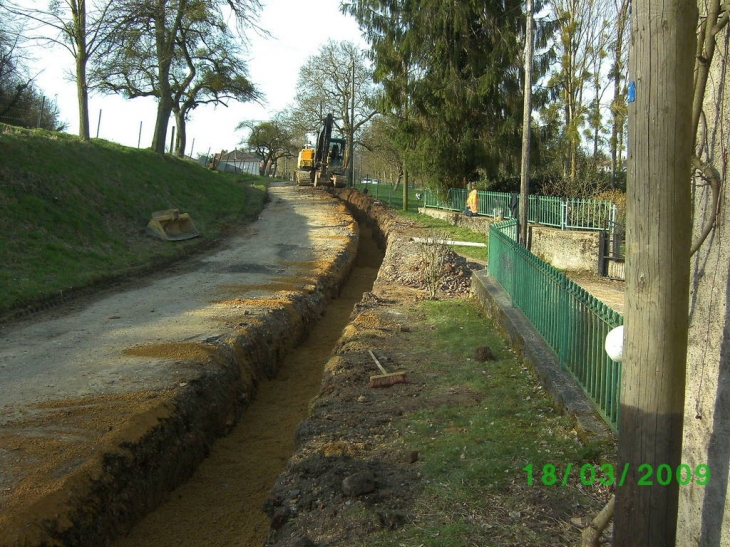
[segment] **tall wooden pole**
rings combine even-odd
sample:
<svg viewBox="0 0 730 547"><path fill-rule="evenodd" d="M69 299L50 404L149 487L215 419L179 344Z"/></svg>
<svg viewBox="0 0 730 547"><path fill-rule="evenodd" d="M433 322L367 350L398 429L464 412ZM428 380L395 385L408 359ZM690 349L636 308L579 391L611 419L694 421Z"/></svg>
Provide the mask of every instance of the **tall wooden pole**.
<svg viewBox="0 0 730 547"><path fill-rule="evenodd" d="M43 121L43 117L45 105L45 96L43 96L42 99L41 107L37 122L37 128L40 128Z"/></svg>
<svg viewBox="0 0 730 547"><path fill-rule="evenodd" d="M409 189L409 178L408 163L407 159L409 154L410 146L407 146L405 151L403 154L403 194L402 211L408 211ZM405 78L405 85L407 92L409 89L409 63L406 58L403 61L403 66ZM408 92L405 95L405 105L404 110L405 116L405 120L409 120L409 97Z"/></svg>
<svg viewBox="0 0 730 547"><path fill-rule="evenodd" d="M533 0L526 0L526 23L524 57L524 91L523 114L522 150L521 167L521 178L519 212L519 243L527 248L528 236L529 188L530 154L531 94L532 78L534 9Z"/></svg>
<svg viewBox="0 0 730 547"><path fill-rule="evenodd" d="M635 0L632 7L632 48L630 62L629 109L629 161L627 199L627 245L625 343L622 375L614 544L624 546L675 546L678 497L677 470L680 464L683 419L688 320L689 256L691 233L690 210L690 185L692 144L691 113L697 3L692 0Z"/></svg>
<svg viewBox="0 0 730 547"><path fill-rule="evenodd" d="M355 58L353 52L352 63L351 108L350 113L350 128L348 162L349 162L348 169L348 187L354 187L354 130L355 100Z"/></svg>

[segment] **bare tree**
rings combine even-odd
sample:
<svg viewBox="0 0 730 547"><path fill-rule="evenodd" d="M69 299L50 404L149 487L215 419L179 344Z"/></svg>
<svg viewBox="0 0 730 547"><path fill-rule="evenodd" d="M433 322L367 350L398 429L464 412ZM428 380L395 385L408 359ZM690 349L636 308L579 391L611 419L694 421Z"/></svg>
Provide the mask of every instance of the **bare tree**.
<svg viewBox="0 0 730 547"><path fill-rule="evenodd" d="M59 122L60 115L56 103L46 98L44 94L34 86L33 77L29 75L23 53L23 38L21 32L22 25L16 19L12 13L2 13L2 3L0 3L0 58L0 121L7 124L30 128L40 128L59 131L65 129L65 125Z"/></svg>
<svg viewBox="0 0 730 547"><path fill-rule="evenodd" d="M629 28L629 10L630 0L614 0L613 6L616 16L616 23L614 29L613 43L611 47L612 63L610 74L613 81L613 97L611 105L611 115L612 119L610 143L611 163L611 186L615 188L617 180L618 163L622 156L624 128L627 118L625 72L627 64Z"/></svg>
<svg viewBox="0 0 730 547"><path fill-rule="evenodd" d="M395 181L398 185L404 177L405 167L400 146L393 138L396 132L392 118L378 115L363 129L360 144L363 150L364 164L364 170L362 174L372 175L376 178L384 178L387 182Z"/></svg>
<svg viewBox="0 0 730 547"><path fill-rule="evenodd" d="M181 35L185 33L186 20L196 19L200 24L219 25L225 20L224 10L230 11L234 17L240 35L251 29L260 30L255 23L262 4L257 0L123 0L114 3L114 18L124 23L123 31L118 33L114 51L97 68L98 76L103 80L102 88L110 92L120 93L128 97L152 96L157 100L157 113L152 148L159 153L164 153L169 120L175 106L173 75L176 61L185 58L180 49Z"/></svg>
<svg viewBox="0 0 730 547"><path fill-rule="evenodd" d="M171 72L171 87L173 98L172 110L175 117L177 129L175 148L175 154L183 158L187 140L186 125L190 112L202 104L213 104L227 106L230 99L242 102L261 99L261 95L248 78L247 64L242 60L243 47L235 41L224 24L198 20L195 16L187 19L179 35L178 46L181 54Z"/></svg>
<svg viewBox="0 0 730 547"><path fill-rule="evenodd" d="M297 147L294 142L293 135L290 129L290 123L284 114L279 114L269 121L262 122L244 121L238 124L237 130L247 129L249 133L245 143L249 149L263 162L260 171L260 176L275 175L275 167L279 158L294 156Z"/></svg>
<svg viewBox="0 0 730 547"><path fill-rule="evenodd" d="M609 25L606 10L607 4L600 0L550 0L550 5L559 23L560 33L559 47L560 51L560 70L551 77L550 84L558 93L562 104L565 139L567 147L565 158L565 173L571 181L576 181L581 137L581 128L585 122L588 109L585 104L586 86L595 68L596 57L602 56L607 45L607 29Z"/></svg>
<svg viewBox="0 0 730 547"><path fill-rule="evenodd" d="M30 87L32 83L32 79L27 78L18 65L17 52L17 48L20 37L16 32L12 37L7 31L7 28L0 28L0 119L5 118L10 110L14 108L19 101L24 91Z"/></svg>
<svg viewBox="0 0 730 547"><path fill-rule="evenodd" d="M377 114L377 110L371 106L374 90L371 73L364 60L363 52L350 42L339 42L329 41L321 49L319 54L309 58L300 71L297 87L295 114L299 124L307 126L310 132L317 131L323 118L331 111L334 115L335 127L348 139ZM346 166L350 165L349 153L346 159Z"/></svg>
<svg viewBox="0 0 730 547"><path fill-rule="evenodd" d="M116 25L108 16L112 0L52 0L46 9L23 7L8 2L7 10L32 22L34 26L26 33L30 39L40 43L60 46L68 51L75 59L75 71L74 78L76 83L79 114L79 137L83 140L88 140L90 136L88 105L89 90L93 85L87 77L87 65L96 57L102 54L110 44L109 40L117 31ZM56 32L55 37L49 33L49 28Z"/></svg>

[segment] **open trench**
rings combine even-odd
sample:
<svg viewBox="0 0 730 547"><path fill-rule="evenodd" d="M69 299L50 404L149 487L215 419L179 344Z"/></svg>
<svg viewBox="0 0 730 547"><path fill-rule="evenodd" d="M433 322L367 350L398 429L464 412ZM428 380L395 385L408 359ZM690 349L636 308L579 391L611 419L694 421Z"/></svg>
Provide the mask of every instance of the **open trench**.
<svg viewBox="0 0 730 547"><path fill-rule="evenodd" d="M221 546L260 547L265 541L269 523L262 507L277 477L283 470L294 449L294 432L297 424L307 416L309 401L318 393L324 365L348 321L354 306L360 301L364 292L371 290L384 256L367 226L361 225L358 251L351 273L338 298L330 303L323 317L313 326L307 339L283 360L276 379L260 383L257 395L231 433L220 439L212 446L209 457L204 460L189 481L170 493L167 500L153 512L143 518L127 536L113 543L114 547Z"/></svg>

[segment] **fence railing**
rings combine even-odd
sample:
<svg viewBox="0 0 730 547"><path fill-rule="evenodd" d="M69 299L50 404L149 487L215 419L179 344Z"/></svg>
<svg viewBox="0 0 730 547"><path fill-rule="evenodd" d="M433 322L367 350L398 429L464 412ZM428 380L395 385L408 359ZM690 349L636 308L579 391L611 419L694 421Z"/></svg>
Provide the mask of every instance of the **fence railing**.
<svg viewBox="0 0 730 547"><path fill-rule="evenodd" d="M510 296L514 305L521 310L558 356L561 368L568 371L583 389L612 429L617 432L619 414L621 365L609 358L604 349L605 338L609 331L623 323L623 317L591 295L561 272L537 257L516 242L517 221L513 219L491 225L489 240L489 274L496 279Z"/></svg>
<svg viewBox="0 0 730 547"><path fill-rule="evenodd" d="M615 204L608 200L601 200L553 197L549 196L529 196L528 222L559 227L563 229L605 230L609 224L616 221L617 209ZM516 217L519 206L519 195L500 192L478 191L478 214L505 219ZM425 194L424 207L461 211L465 209L468 193L467 189L451 188L445 194L439 195L429 190Z"/></svg>

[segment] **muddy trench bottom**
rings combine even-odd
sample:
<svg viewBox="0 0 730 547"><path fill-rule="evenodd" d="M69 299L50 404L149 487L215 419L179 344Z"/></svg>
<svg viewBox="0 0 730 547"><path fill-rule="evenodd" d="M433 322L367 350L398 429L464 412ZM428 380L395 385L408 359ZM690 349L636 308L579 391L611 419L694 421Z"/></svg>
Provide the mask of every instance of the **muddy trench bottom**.
<svg viewBox="0 0 730 547"><path fill-rule="evenodd" d="M276 379L260 383L257 396L244 413L239 423L229 435L216 441L209 454L188 482L171 492L167 501L146 517L126 536L113 543L113 547L218 547L259 547L264 544L269 526L269 520L262 509L270 491L294 450L294 430L307 415L310 400L318 394L324 366L349 319L354 306L361 300L363 293L371 290L383 258L383 252L377 246L368 227L361 225L358 253L352 271L338 298L330 303L323 318L314 325L308 339L284 359Z"/></svg>

